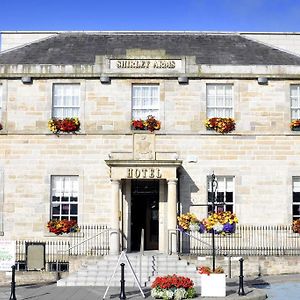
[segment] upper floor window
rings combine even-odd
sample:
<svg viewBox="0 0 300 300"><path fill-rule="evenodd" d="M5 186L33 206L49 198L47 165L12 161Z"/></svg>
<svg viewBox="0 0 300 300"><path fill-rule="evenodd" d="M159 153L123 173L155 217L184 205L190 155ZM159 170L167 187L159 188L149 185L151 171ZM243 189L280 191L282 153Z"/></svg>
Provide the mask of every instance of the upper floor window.
<svg viewBox="0 0 300 300"><path fill-rule="evenodd" d="M233 84L207 84L206 88L207 106L207 118L219 117L222 118L233 118Z"/></svg>
<svg viewBox="0 0 300 300"><path fill-rule="evenodd" d="M291 107L291 116L292 120L300 119L300 85L291 85L290 89Z"/></svg>
<svg viewBox="0 0 300 300"><path fill-rule="evenodd" d="M0 122L2 118L2 107L3 99L2 101L3 97L3 88L1 84L0 85Z"/></svg>
<svg viewBox="0 0 300 300"><path fill-rule="evenodd" d="M64 220L74 220L78 221L78 197L79 189L78 176L51 176L51 219Z"/></svg>
<svg viewBox="0 0 300 300"><path fill-rule="evenodd" d="M292 208L292 212L293 220L299 219L300 217L300 177L293 177L293 197Z"/></svg>
<svg viewBox="0 0 300 300"><path fill-rule="evenodd" d="M154 116L157 119L159 119L159 85L137 85L137 84L132 86L132 119L141 119L145 120L150 115Z"/></svg>
<svg viewBox="0 0 300 300"><path fill-rule="evenodd" d="M234 177L232 176L216 176L217 185L216 186L215 210L215 212L222 211L227 211L234 212ZM208 179L208 213L212 212L212 197L214 197L214 193L212 190L211 176Z"/></svg>
<svg viewBox="0 0 300 300"><path fill-rule="evenodd" d="M69 117L70 118L75 117L79 117L80 105L80 84L53 84L53 104L52 117L61 119Z"/></svg>

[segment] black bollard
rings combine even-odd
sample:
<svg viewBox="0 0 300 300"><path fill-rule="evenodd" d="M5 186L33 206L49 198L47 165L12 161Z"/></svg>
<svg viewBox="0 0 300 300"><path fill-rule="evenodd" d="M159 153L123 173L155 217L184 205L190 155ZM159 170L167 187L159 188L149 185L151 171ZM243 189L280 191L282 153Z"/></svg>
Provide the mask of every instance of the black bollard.
<svg viewBox="0 0 300 300"><path fill-rule="evenodd" d="M10 268L12 268L12 275L11 288L11 292L9 300L17 300L15 293L15 289L16 285L15 280L15 265L14 265Z"/></svg>
<svg viewBox="0 0 300 300"><path fill-rule="evenodd" d="M242 258L239 260L240 264L240 270L239 283L239 287L238 294L239 296L243 296L246 295L244 290L243 277L244 279L243 272L243 263L244 259Z"/></svg>
<svg viewBox="0 0 300 300"><path fill-rule="evenodd" d="M125 288L124 272L124 268L125 264L123 263L119 264L121 265L121 279L120 281L121 285L121 289L119 297L119 299L126 299Z"/></svg>

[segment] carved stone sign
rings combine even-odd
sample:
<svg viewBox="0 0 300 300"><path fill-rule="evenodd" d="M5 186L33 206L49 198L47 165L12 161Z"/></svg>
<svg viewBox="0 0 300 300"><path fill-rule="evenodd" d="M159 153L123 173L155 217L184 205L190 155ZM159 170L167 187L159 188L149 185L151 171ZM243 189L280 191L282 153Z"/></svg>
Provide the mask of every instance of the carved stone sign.
<svg viewBox="0 0 300 300"><path fill-rule="evenodd" d="M180 59L173 59L175 60L167 59L111 59L110 62L110 69L115 71L122 72L133 72L144 71L142 72L149 71L161 71L165 72L176 71L181 71L182 67L182 63Z"/></svg>
<svg viewBox="0 0 300 300"><path fill-rule="evenodd" d="M127 171L127 178L130 179L146 178L149 179L157 179L162 178L162 174L160 169L158 168L128 168Z"/></svg>
<svg viewBox="0 0 300 300"><path fill-rule="evenodd" d="M153 134L134 134L133 139L134 137L134 159L137 160L153 160L155 157L154 147L155 141L155 135Z"/></svg>

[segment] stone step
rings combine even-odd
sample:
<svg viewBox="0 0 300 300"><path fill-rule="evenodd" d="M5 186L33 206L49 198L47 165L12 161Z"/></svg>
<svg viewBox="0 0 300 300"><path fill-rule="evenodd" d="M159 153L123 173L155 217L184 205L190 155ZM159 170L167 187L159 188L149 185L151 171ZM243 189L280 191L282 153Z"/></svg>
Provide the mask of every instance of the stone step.
<svg viewBox="0 0 300 300"><path fill-rule="evenodd" d="M150 287L156 276L163 276L175 274L190 277L198 286L200 283L200 276L197 277L196 268L193 264L189 264L186 260L181 260L176 256L170 256L161 254L157 255L141 256L134 254L127 254L128 259L142 287ZM110 279L118 263L125 263L125 285L129 287L136 287L137 285L125 258L119 259L119 256L108 256L98 260L86 262L76 273L71 274L67 277L57 282L57 286L107 286ZM110 284L112 286L120 286L121 268L118 266L115 274ZM142 268L140 276L140 268Z"/></svg>

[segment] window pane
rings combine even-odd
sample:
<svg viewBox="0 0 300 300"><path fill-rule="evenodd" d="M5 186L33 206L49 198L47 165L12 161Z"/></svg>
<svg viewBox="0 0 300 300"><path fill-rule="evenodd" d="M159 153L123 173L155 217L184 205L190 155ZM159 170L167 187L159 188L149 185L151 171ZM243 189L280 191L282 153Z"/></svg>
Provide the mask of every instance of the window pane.
<svg viewBox="0 0 300 300"><path fill-rule="evenodd" d="M132 118L135 119L146 119L148 115L152 115L159 119L159 87L158 85L152 86L154 85L133 85L132 88Z"/></svg>
<svg viewBox="0 0 300 300"><path fill-rule="evenodd" d="M293 202L299 202L300 204L300 192L293 192Z"/></svg>
<svg viewBox="0 0 300 300"><path fill-rule="evenodd" d="M291 115L292 119L299 119L300 117L299 111L300 107L300 85L291 85L290 88L291 109Z"/></svg>
<svg viewBox="0 0 300 300"><path fill-rule="evenodd" d="M52 198L52 207L51 212L52 218L63 219L70 219L70 213L77 219L78 209L78 176L52 176L51 180L52 188L51 186L52 195L51 200ZM74 204L70 204L71 201Z"/></svg>
<svg viewBox="0 0 300 300"><path fill-rule="evenodd" d="M217 198L216 202L215 211L229 211L233 212L234 210L234 204L234 177L230 176L231 177L227 176L226 177L222 176L216 176L216 180L218 184L217 187ZM208 178L208 204L210 205L212 201L212 197L215 195L211 192L211 178Z"/></svg>
<svg viewBox="0 0 300 300"><path fill-rule="evenodd" d="M71 204L71 212L70 212L73 216L75 214L76 216L77 212L77 204Z"/></svg>
<svg viewBox="0 0 300 300"><path fill-rule="evenodd" d="M58 204L56 204L52 206L52 214L57 215L61 214L60 213L60 205Z"/></svg>
<svg viewBox="0 0 300 300"><path fill-rule="evenodd" d="M226 202L233 202L233 192L227 192L226 195Z"/></svg>
<svg viewBox="0 0 300 300"><path fill-rule="evenodd" d="M53 111L52 113L53 117L60 118L79 116L80 96L80 84L53 84ZM77 109L74 112L73 109Z"/></svg>
<svg viewBox="0 0 300 300"><path fill-rule="evenodd" d="M69 213L69 205L67 204L63 204L62 207L62 215L68 215Z"/></svg>
<svg viewBox="0 0 300 300"><path fill-rule="evenodd" d="M208 118L215 117L233 117L233 103L232 92L233 86L230 84L218 84L214 85L212 84L208 84L207 87L207 94L206 98L207 106L207 116Z"/></svg>
<svg viewBox="0 0 300 300"><path fill-rule="evenodd" d="M293 215L300 215L300 205L293 205Z"/></svg>

